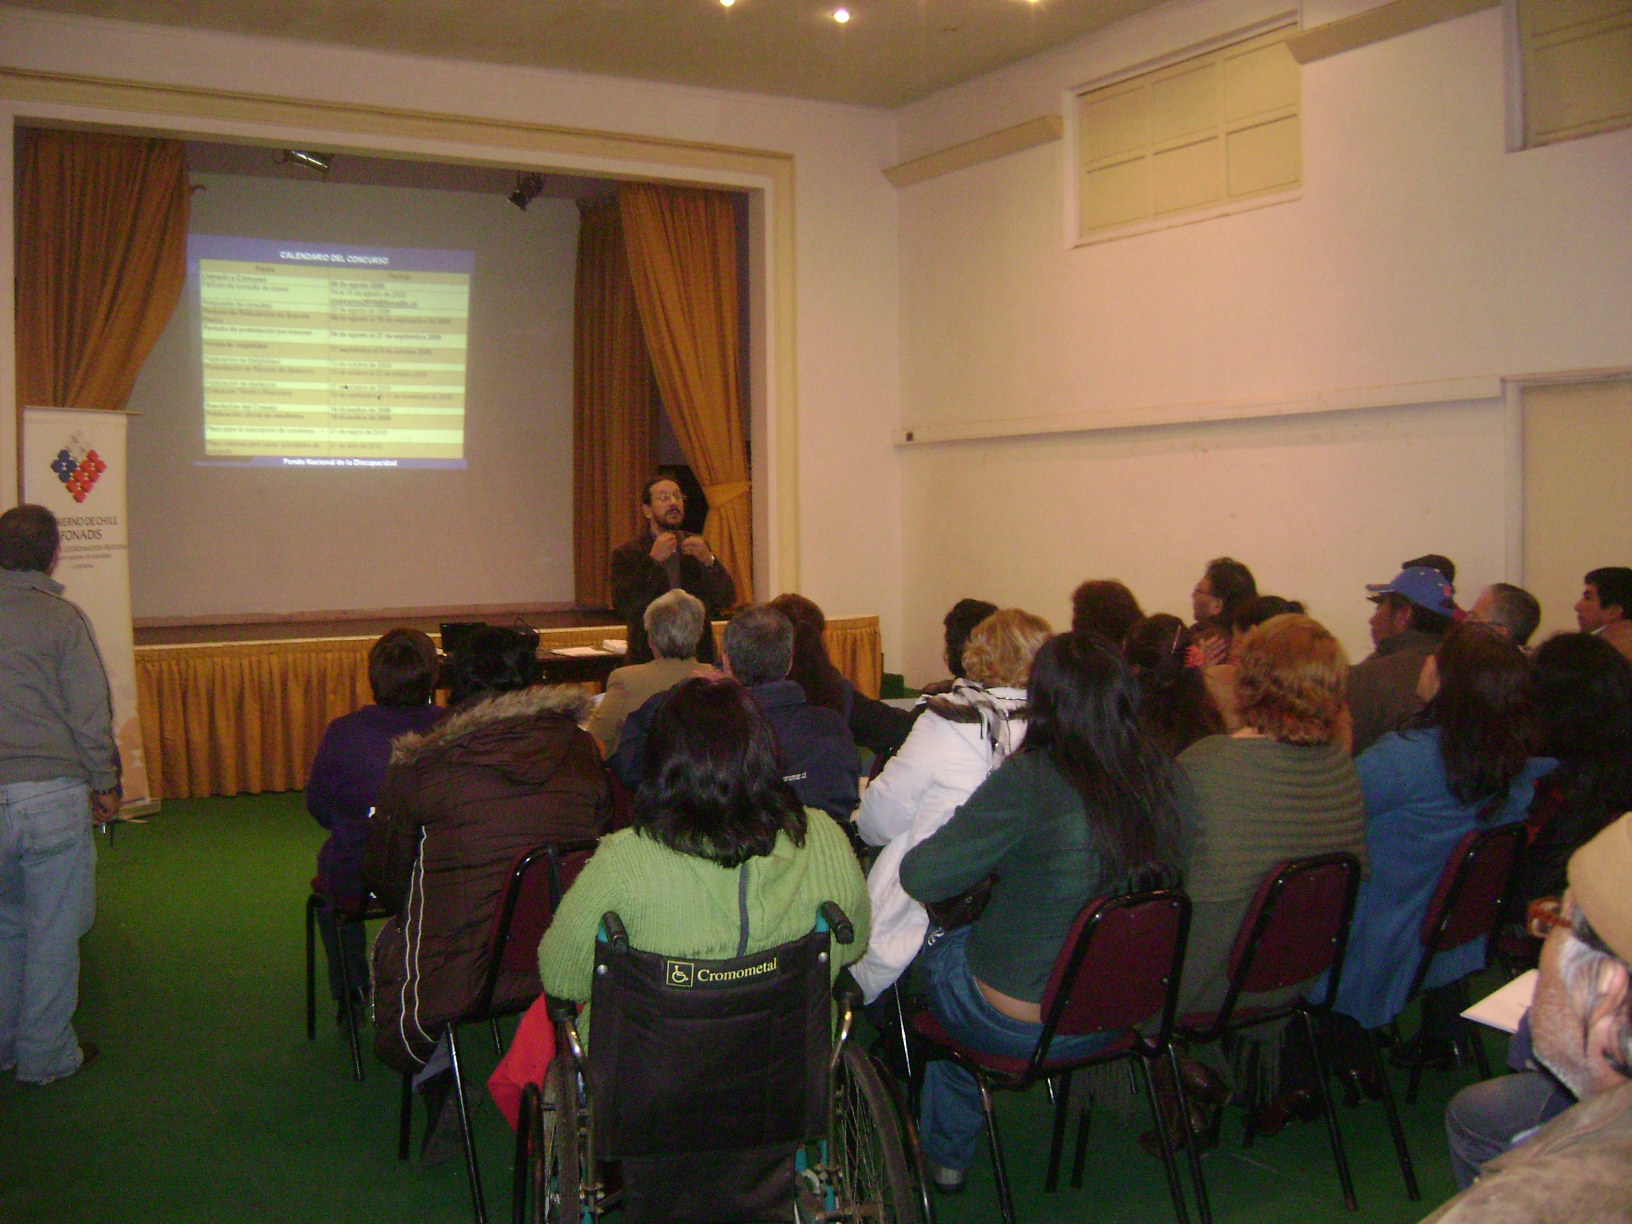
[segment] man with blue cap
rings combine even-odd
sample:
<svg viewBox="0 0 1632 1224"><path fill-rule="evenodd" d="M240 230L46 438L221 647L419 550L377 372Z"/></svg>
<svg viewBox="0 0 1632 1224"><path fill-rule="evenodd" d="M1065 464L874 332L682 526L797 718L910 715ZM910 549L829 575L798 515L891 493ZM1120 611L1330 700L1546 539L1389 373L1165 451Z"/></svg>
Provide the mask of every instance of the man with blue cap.
<svg viewBox="0 0 1632 1224"><path fill-rule="evenodd" d="M1458 615L1452 586L1440 569L1421 565L1404 568L1390 583L1367 585L1376 608L1369 622L1375 652L1350 669L1349 706L1353 722L1353 753L1357 755L1386 733L1397 729L1422 708L1416 688L1425 660L1432 655Z"/></svg>

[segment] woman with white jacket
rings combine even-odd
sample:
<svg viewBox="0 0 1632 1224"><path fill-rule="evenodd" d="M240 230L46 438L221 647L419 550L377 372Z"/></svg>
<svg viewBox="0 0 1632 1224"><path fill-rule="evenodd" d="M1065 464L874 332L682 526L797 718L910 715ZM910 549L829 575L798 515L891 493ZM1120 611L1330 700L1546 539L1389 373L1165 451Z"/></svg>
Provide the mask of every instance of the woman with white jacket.
<svg viewBox="0 0 1632 1224"><path fill-rule="evenodd" d="M867 953L851 970L869 1003L896 981L920 950L929 922L924 906L904 893L898 877L902 856L941 827L984 779L1019 745L1025 734L1025 686L1034 654L1053 633L1046 620L1013 608L995 611L972 630L961 658L966 675L948 693L930 698L900 750L864 792L855 820L863 840L884 848L867 876L874 920Z"/></svg>

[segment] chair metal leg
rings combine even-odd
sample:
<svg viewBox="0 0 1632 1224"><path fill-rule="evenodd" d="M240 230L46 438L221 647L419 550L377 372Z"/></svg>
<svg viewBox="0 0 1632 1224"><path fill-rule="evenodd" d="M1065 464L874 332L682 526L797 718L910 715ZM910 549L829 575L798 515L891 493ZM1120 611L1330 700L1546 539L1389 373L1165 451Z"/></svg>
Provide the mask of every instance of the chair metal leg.
<svg viewBox="0 0 1632 1224"><path fill-rule="evenodd" d="M1336 1110L1330 1087L1327 1065L1312 1018L1306 1011L1299 1010L1298 1014L1309 1042L1315 1063L1319 1096L1345 1205L1351 1211L1359 1209L1349 1165L1338 1125Z"/></svg>
<svg viewBox="0 0 1632 1224"><path fill-rule="evenodd" d="M1011 1189L997 1126L994 1104L990 1088L982 1074L973 1070L981 1099L1002 1218L1005 1224L1015 1224L1015 1215Z"/></svg>
<svg viewBox="0 0 1632 1224"><path fill-rule="evenodd" d="M1093 1093L1091 1082L1087 1089L1087 1100L1079 1109L1072 1168L1071 1185L1073 1189L1082 1189L1086 1151L1091 1124L1093 1100Z"/></svg>
<svg viewBox="0 0 1632 1224"><path fill-rule="evenodd" d="M1142 1057L1134 1057L1142 1079L1154 1127L1160 1147L1169 1190L1179 1224L1188 1224L1188 1216L1171 1141L1166 1124L1161 1112L1150 1067ZM1192 1150L1196 1139L1189 1133L1187 1111L1180 1109L1180 1118Z"/></svg>
<svg viewBox="0 0 1632 1224"><path fill-rule="evenodd" d="M490 1019L490 1028L494 1053L496 1057L502 1057L504 1051L498 1017L493 1015Z"/></svg>
<svg viewBox="0 0 1632 1224"><path fill-rule="evenodd" d="M354 1082L362 1083L365 1077L360 1048L358 1017L356 1011L356 999L345 949L344 928L348 919L340 918L337 922L335 941L339 954L338 958L342 992L341 1005L344 1027L351 1057Z"/></svg>
<svg viewBox="0 0 1632 1224"><path fill-rule="evenodd" d="M480 1173L478 1167L457 1039L457 1025L451 1025L446 1029L453 1075L453 1088L459 1115L467 1175L469 1180L475 1224L486 1224L486 1212Z"/></svg>
<svg viewBox="0 0 1632 1224"><path fill-rule="evenodd" d="M315 1040L316 1030L315 940L316 934L316 910L323 900L317 893L311 893L306 904L305 928L306 1008L306 1035L308 1040Z"/></svg>
<svg viewBox="0 0 1632 1224"><path fill-rule="evenodd" d="M1195 1134L1190 1125L1190 1108L1187 1091L1179 1065L1177 1048L1170 1041L1166 1051L1169 1071L1172 1077L1180 1109L1189 1140L1186 1146L1192 1186L1196 1199L1197 1212L1203 1224L1213 1224L1210 1200L1200 1156L1201 1137Z"/></svg>
<svg viewBox="0 0 1632 1224"><path fill-rule="evenodd" d="M1406 1098L1406 1104L1414 1104L1417 1096L1424 1065L1423 1057L1424 1053L1422 1040L1417 1040L1410 1048L1411 1052L1408 1084Z"/></svg>
<svg viewBox="0 0 1632 1224"><path fill-rule="evenodd" d="M913 1062L910 1037L899 980L890 987L897 1024L904 1068L908 1082L913 1080Z"/></svg>
<svg viewBox="0 0 1632 1224"><path fill-rule="evenodd" d="M1368 1031L1364 1033L1364 1044L1379 1085L1386 1117L1409 1200L1418 1202L1421 1196L1388 1073L1372 1033Z"/></svg>
<svg viewBox="0 0 1632 1224"><path fill-rule="evenodd" d="M1472 1021L1462 1017L1460 1021L1465 1035L1465 1040L1471 1047L1480 1076L1481 1081L1491 1079L1492 1072L1479 1027Z"/></svg>
<svg viewBox="0 0 1632 1224"><path fill-rule="evenodd" d="M408 1160L411 1141L413 1092L412 1087L412 1076L405 1072L400 1077L401 1085L399 1115L398 1160L404 1161Z"/></svg>
<svg viewBox="0 0 1632 1224"><path fill-rule="evenodd" d="M1069 1110L1072 1076L1068 1070L1061 1078L1054 1099L1053 1119L1049 1158L1044 1186L1045 1192L1053 1192L1057 1189L1064 1137Z"/></svg>

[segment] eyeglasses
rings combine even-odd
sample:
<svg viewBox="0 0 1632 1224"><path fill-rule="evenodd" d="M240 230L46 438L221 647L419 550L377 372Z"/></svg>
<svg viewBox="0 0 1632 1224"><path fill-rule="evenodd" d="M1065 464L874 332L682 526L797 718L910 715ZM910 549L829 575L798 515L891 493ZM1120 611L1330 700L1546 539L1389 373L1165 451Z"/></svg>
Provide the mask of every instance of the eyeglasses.
<svg viewBox="0 0 1632 1224"><path fill-rule="evenodd" d="M1576 928L1564 912L1562 898L1538 898L1530 902L1527 908L1526 929L1531 936L1538 939L1546 939L1553 927L1561 926L1572 933L1576 933Z"/></svg>
<svg viewBox="0 0 1632 1224"><path fill-rule="evenodd" d="M651 502L655 504L672 502L683 504L685 499L682 493L671 493L666 492L655 492L651 494Z"/></svg>

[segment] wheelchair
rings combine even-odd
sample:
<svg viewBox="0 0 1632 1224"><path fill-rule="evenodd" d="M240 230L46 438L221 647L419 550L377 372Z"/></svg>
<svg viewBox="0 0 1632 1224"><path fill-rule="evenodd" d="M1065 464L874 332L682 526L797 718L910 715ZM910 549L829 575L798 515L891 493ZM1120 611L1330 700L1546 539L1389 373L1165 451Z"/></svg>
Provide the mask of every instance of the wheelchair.
<svg viewBox="0 0 1632 1224"><path fill-rule="evenodd" d="M576 1026L576 1004L550 999L558 1046L543 1083L525 1088L518 1128L514 1194L514 1224L594 1224L609 1212L631 1224L726 1224L736 1221L793 1221L797 1224L929 1224L932 1216L915 1133L901 1101L868 1053L848 1040L861 992L845 973L830 991L829 940L850 944L854 929L835 903L825 902L810 934L775 948L727 960L687 960L634 949L616 913L604 915L597 941L591 1007L594 1032L587 1055Z"/></svg>

